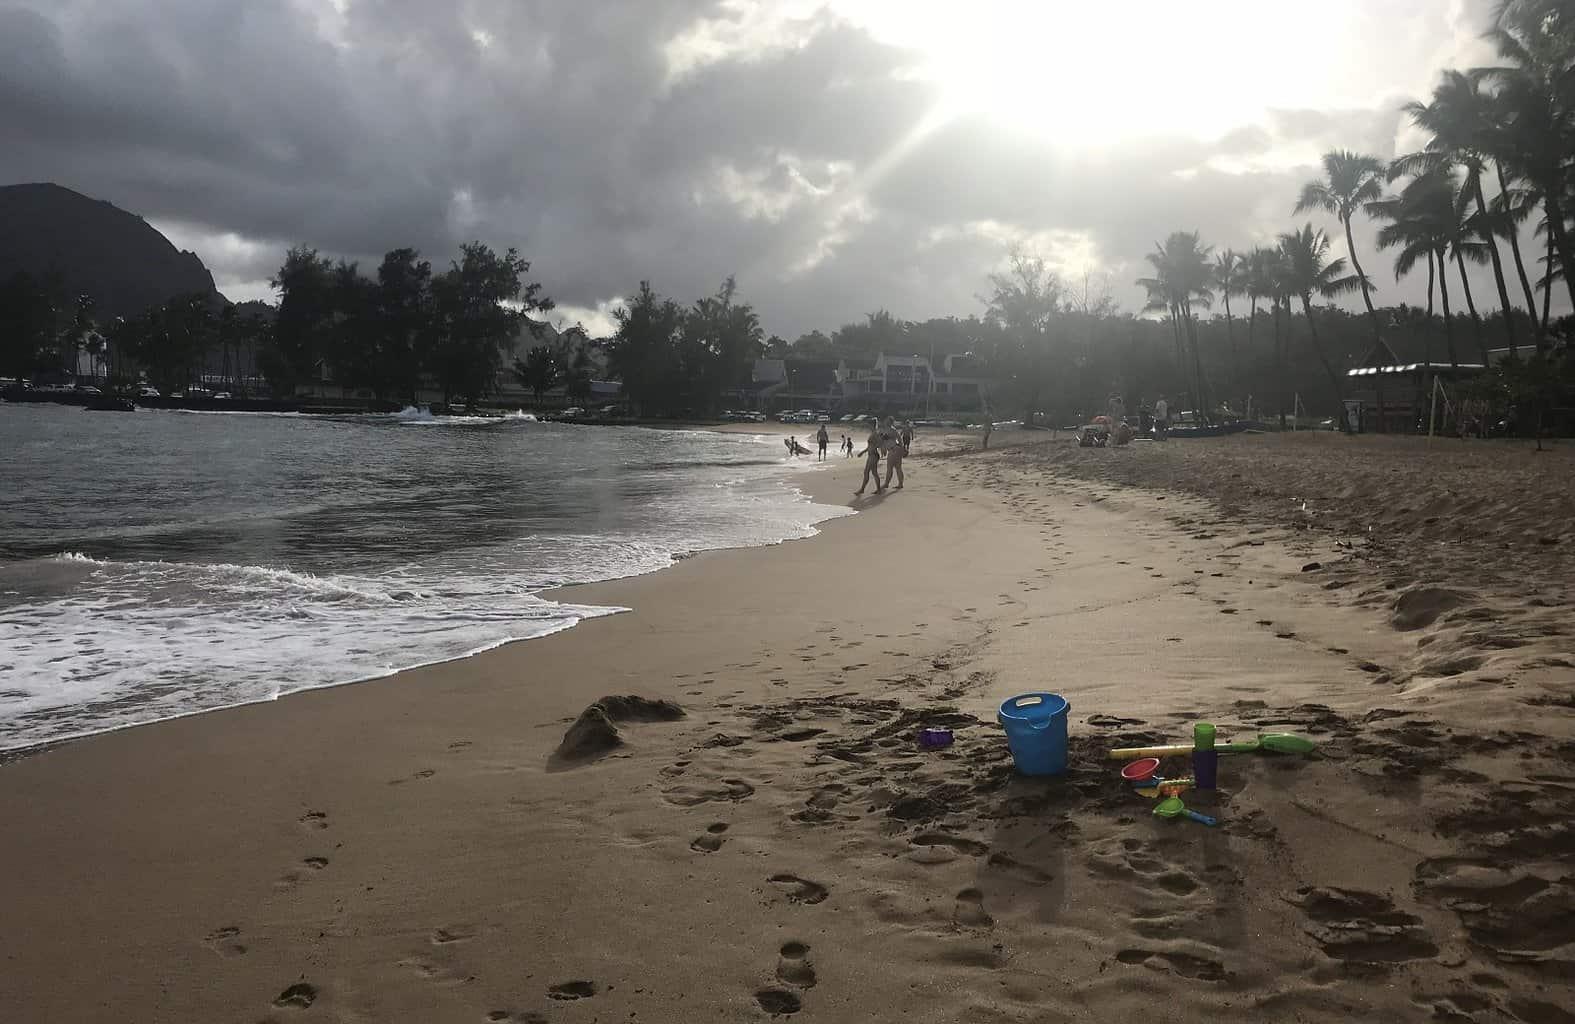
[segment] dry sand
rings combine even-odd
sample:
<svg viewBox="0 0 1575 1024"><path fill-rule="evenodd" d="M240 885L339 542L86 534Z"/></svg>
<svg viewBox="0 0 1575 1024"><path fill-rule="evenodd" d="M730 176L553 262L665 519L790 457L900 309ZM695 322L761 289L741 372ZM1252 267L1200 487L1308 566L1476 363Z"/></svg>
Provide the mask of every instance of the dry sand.
<svg viewBox="0 0 1575 1024"><path fill-rule="evenodd" d="M73 743L0 768L1 1008L20 1021L684 1021L768 1019L983 1021L1166 1019L1574 1020L1575 901L1568 565L1569 458L1561 452L1520 473L1521 455L1479 446L1420 456L1412 446L1326 438L1228 438L1084 453L1063 443L936 458L921 438L904 492L870 501L808 542L695 557L666 572L572 592L634 611L457 663ZM1230 734L1285 729L1321 740L1312 758L1231 757L1209 808L1222 827L1157 821L1098 755L1110 744L1180 739L1204 716ZM1041 687L1071 698L1074 765L1059 781L1015 778L993 712L1002 698ZM566 726L597 696L628 693L680 702L684 719L617 724L623 745L596 761L548 767ZM929 754L911 741L921 722L952 724L957 746ZM825 496L851 493L857 459L811 480ZM1390 482L1410 497L1380 516L1351 512ZM1463 501L1477 512L1469 534L1448 533ZM1286 509L1302 487L1311 513Z"/></svg>

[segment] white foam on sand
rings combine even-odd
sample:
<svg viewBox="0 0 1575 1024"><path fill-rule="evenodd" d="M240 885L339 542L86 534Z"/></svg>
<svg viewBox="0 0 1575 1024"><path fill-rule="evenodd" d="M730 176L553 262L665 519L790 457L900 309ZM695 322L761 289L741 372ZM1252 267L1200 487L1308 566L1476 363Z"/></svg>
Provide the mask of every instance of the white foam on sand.
<svg viewBox="0 0 1575 1024"><path fill-rule="evenodd" d="M755 459L727 465L699 464L693 484L649 497L645 532L544 532L376 574L316 574L282 566L103 559L73 550L0 568L0 750L27 746L268 699L287 693L379 677L412 667L464 657L512 641L541 637L623 609L562 603L537 596L543 589L654 572L695 551L779 543L816 534L816 524L851 511L813 503L792 485L791 471L807 468L804 463Z"/></svg>

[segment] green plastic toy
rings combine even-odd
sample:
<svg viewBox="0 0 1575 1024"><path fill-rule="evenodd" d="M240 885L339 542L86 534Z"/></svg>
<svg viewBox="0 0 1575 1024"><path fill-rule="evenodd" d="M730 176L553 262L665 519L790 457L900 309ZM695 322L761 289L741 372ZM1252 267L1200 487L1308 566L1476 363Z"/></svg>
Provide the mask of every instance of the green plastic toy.
<svg viewBox="0 0 1575 1024"><path fill-rule="evenodd" d="M1207 826L1217 826L1217 819L1188 809L1179 797L1170 797L1159 802L1154 809L1153 813L1157 816L1167 819L1173 819L1179 817L1185 817Z"/></svg>

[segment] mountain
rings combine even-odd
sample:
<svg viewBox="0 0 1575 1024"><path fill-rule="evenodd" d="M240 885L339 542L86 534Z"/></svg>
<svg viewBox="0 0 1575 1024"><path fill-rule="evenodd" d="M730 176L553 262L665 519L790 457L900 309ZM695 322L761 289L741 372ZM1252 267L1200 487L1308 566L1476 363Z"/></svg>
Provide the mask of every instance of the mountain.
<svg viewBox="0 0 1575 1024"><path fill-rule="evenodd" d="M210 295L216 303L228 303L217 291L211 274L194 253L177 250L169 240L140 217L112 205L49 182L0 186L0 281L20 270L39 275L53 268L62 272L69 294L89 293L96 300L95 315L101 322L116 316L131 316L178 295L198 292Z"/></svg>

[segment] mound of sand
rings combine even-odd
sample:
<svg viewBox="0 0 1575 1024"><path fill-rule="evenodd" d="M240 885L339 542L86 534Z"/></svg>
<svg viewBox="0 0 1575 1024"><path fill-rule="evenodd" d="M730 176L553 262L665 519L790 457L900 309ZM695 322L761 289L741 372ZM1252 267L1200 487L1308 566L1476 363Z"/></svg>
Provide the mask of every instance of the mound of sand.
<svg viewBox="0 0 1575 1024"><path fill-rule="evenodd" d="M585 708L570 726L549 760L549 767L561 769L587 763L603 756L625 744L617 726L617 722L669 722L685 718L685 711L674 701L647 698L634 695L615 695L603 697Z"/></svg>
<svg viewBox="0 0 1575 1024"><path fill-rule="evenodd" d="M1461 591L1445 587L1423 585L1410 588L1403 592L1393 601L1389 622L1398 631L1411 631L1431 625L1444 613L1467 602L1470 596Z"/></svg>

